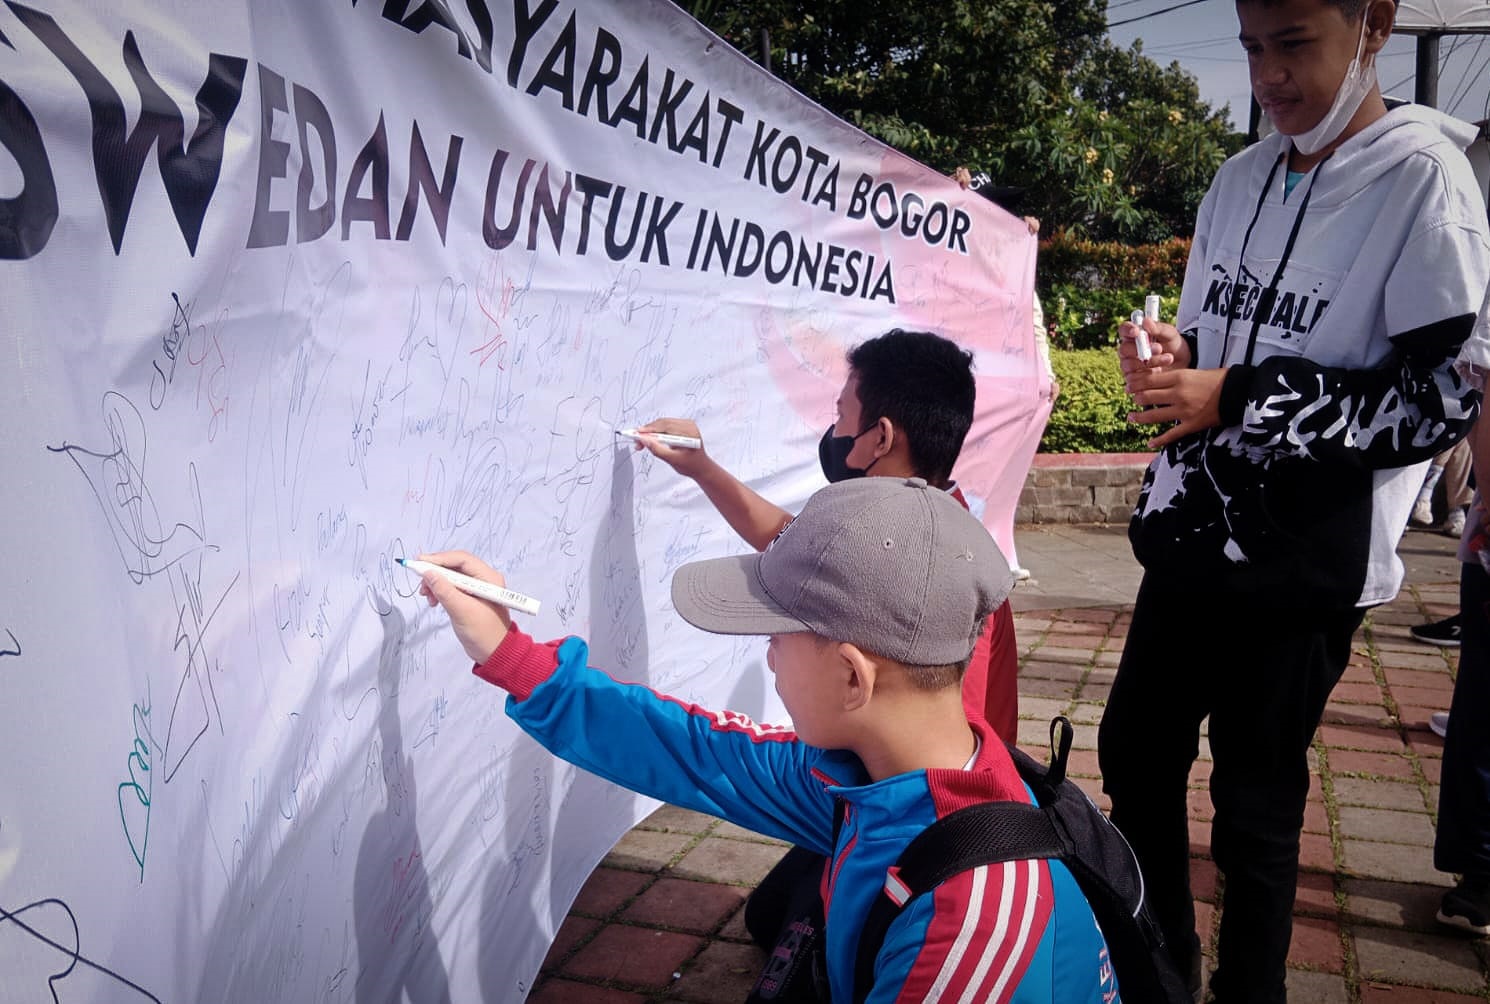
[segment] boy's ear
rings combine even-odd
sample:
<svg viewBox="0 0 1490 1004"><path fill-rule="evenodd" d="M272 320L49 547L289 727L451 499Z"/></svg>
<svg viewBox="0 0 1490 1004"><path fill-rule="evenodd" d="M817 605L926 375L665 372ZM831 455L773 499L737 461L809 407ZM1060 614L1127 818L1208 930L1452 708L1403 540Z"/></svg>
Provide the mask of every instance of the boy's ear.
<svg viewBox="0 0 1490 1004"><path fill-rule="evenodd" d="M1369 0L1362 16L1367 22L1365 49L1368 53L1376 54L1384 47L1392 32L1394 25L1396 9L1395 0Z"/></svg>
<svg viewBox="0 0 1490 1004"><path fill-rule="evenodd" d="M846 683L842 699L842 710L846 712L856 711L868 705L873 695L877 682L877 665L860 649L851 643L839 642L835 650L835 655L839 661Z"/></svg>
<svg viewBox="0 0 1490 1004"><path fill-rule="evenodd" d="M876 449L876 457L888 456L892 452L896 444L897 430L888 417L882 417L877 420L877 425L880 438L880 442Z"/></svg>

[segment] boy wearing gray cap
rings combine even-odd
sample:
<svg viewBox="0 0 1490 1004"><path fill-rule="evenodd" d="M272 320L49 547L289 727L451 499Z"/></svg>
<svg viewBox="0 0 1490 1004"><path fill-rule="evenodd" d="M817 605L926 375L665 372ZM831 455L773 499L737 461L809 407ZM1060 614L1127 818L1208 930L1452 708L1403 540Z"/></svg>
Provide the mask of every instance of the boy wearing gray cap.
<svg viewBox="0 0 1490 1004"><path fill-rule="evenodd" d="M677 613L706 632L768 636L767 661L796 730L756 724L738 713L707 711L587 668L587 645L575 637L540 645L512 625L505 609L461 592L437 575L425 575L420 592L445 608L478 676L508 691L507 714L554 754L625 787L832 856L824 881L827 969L833 1000L853 1000L855 951L866 915L900 853L931 822L967 805L992 800L1032 801L1005 748L984 721L967 721L959 681L987 614L1005 599L1013 582L1008 564L984 528L955 501L921 479L864 478L823 488L764 552L691 563L676 571L671 592ZM891 927L877 959L869 1001L940 1000L1047 1002L1114 1001L1117 988L1101 933L1077 883L1059 861L1021 860L965 871L909 905ZM503 577L470 554L449 551L424 558L499 585ZM835 810L841 802L842 824L835 837Z"/></svg>

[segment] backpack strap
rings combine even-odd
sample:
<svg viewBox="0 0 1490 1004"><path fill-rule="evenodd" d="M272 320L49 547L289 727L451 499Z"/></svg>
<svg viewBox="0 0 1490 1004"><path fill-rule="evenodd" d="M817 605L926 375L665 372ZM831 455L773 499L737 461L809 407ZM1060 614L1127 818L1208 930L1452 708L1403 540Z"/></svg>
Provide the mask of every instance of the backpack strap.
<svg viewBox="0 0 1490 1004"><path fill-rule="evenodd" d="M1007 802L993 802L967 806L931 824L909 843L887 875L885 885L873 902L860 935L855 962L854 1001L864 1002L873 984L875 963L891 924L911 900L964 871L1013 860L1059 858L1065 853L1064 845L1045 811L1038 806Z"/></svg>

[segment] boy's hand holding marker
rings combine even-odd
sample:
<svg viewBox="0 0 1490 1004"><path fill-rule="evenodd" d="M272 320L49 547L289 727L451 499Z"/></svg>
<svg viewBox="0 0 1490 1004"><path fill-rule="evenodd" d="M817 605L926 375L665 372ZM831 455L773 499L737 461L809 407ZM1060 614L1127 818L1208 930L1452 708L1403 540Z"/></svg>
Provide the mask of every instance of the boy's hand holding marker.
<svg viewBox="0 0 1490 1004"><path fill-rule="evenodd" d="M680 474L694 478L712 462L704 450L701 432L695 421L679 418L659 418L637 428L623 432L635 441L635 450L648 450ZM698 445L676 445L679 438L692 441Z"/></svg>
<svg viewBox="0 0 1490 1004"><path fill-rule="evenodd" d="M1139 424L1176 424L1148 442L1149 448L1157 450L1185 436L1219 424L1219 403L1226 369L1193 369L1189 345L1174 326L1158 320L1157 297L1150 297L1144 311L1135 311L1131 319L1119 326L1119 359L1126 390L1141 410L1129 412L1128 421Z"/></svg>
<svg viewBox="0 0 1490 1004"><path fill-rule="evenodd" d="M440 605L446 610L453 628L467 655L477 664L484 664L501 644L513 626L506 606L471 595L437 571L430 570L423 573L419 590L430 606ZM505 589L505 577L473 555L461 550L419 555L419 559Z"/></svg>

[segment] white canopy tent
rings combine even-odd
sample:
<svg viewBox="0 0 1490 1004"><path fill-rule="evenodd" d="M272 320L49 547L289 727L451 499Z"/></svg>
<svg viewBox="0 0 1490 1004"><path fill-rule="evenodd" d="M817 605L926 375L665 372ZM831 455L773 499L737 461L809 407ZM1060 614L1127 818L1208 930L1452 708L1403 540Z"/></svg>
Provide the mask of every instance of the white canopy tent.
<svg viewBox="0 0 1490 1004"><path fill-rule="evenodd" d="M1399 0L1395 32L1421 36L1484 33L1490 32L1490 0Z"/></svg>
<svg viewBox="0 0 1490 1004"><path fill-rule="evenodd" d="M1418 36L1415 85L1415 102L1435 107L1438 103L1439 40L1443 35L1490 34L1490 0L1398 0L1394 33ZM1480 137L1466 150L1483 192L1490 202L1490 150L1482 123Z"/></svg>
<svg viewBox="0 0 1490 1004"><path fill-rule="evenodd" d="M1415 97L1417 103L1437 107L1439 41L1442 36L1452 34L1490 34L1490 0L1399 0L1394 32L1417 36L1417 55Z"/></svg>

